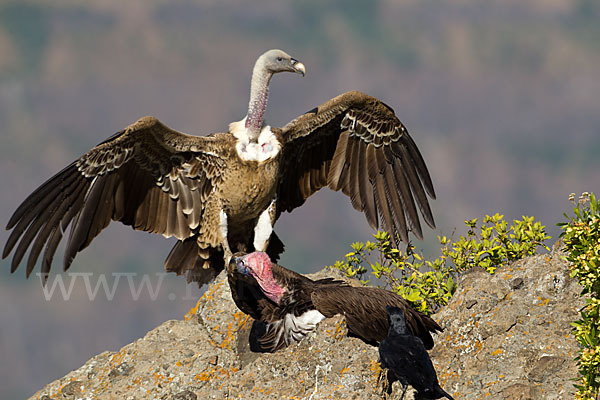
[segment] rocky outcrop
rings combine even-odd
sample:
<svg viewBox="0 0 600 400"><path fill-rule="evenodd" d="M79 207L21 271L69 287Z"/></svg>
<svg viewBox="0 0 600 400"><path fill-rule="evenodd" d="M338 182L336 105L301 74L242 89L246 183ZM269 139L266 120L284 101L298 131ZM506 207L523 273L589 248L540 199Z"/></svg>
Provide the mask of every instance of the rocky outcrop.
<svg viewBox="0 0 600 400"><path fill-rule="evenodd" d="M255 353L250 348L252 321L234 306L225 277L220 275L184 320L167 321L140 339L115 353L105 352L91 359L82 367L45 387L32 397L38 399L165 399L180 400L233 398L250 399L378 399L382 397L377 350L358 339L347 337L343 320L340 316L322 322L316 331L300 343L273 354ZM569 276L568 266L557 250L547 255L538 255L499 269L493 277L480 270L473 270L461 277L457 292L449 305L434 317L446 330L436 337L436 344L431 354L442 386L457 399L549 399L570 398L574 392L571 379L576 377L575 356L578 348L570 333L570 322L577 320L577 310L583 303L579 297L580 287ZM337 271L323 270L316 277L337 276ZM393 394L400 393L396 383Z"/></svg>
<svg viewBox="0 0 600 400"><path fill-rule="evenodd" d="M580 296L581 288L575 279L570 277L567 263L556 248L550 254L531 257L497 270L496 275L490 276L483 270L474 269L462 276L457 292L448 306L434 317L445 328L445 332L436 339L436 344L431 354L444 388L456 398L527 399L564 399L573 398L574 390L572 379L578 377L575 362L578 346L570 332L570 323L578 319L578 310L585 304Z"/></svg>

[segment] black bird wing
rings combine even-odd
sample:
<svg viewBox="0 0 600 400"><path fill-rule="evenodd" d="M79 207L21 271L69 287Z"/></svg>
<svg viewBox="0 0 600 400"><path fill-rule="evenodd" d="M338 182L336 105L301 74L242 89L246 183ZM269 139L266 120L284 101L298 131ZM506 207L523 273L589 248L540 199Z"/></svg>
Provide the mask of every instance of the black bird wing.
<svg viewBox="0 0 600 400"><path fill-rule="evenodd" d="M422 231L417 211L418 206L426 223L431 227L435 226L427 196L435 198L434 188L426 165L416 145L403 125L395 115L392 109L377 99L356 91L351 91L336 97L295 119L282 128L280 132L283 139L283 164L278 203L279 212L290 211L303 204L308 197L326 185L336 191L340 190L349 197L354 208L364 213L370 226L375 230L381 226L391 234L393 243L397 245L396 234L406 243L409 227L417 237L422 238Z"/></svg>
<svg viewBox="0 0 600 400"><path fill-rule="evenodd" d="M409 384L415 388L418 392L433 390L434 382L437 382L437 378L434 368L421 340L416 337L408 335L403 335L385 338L379 345L379 351L382 368L386 368L392 371L396 378L403 384Z"/></svg>
<svg viewBox="0 0 600 400"><path fill-rule="evenodd" d="M393 306L401 308L404 312L408 328L412 334L422 339L428 349L433 348L434 342L430 333L443 330L434 320L416 310L404 299L396 293L378 288L371 287L329 286L322 286L312 292L312 301L317 310L328 317L338 314L345 315L349 332L372 344L378 343L386 337L389 328L389 324L386 311L386 306Z"/></svg>
<svg viewBox="0 0 600 400"><path fill-rule="evenodd" d="M174 131L152 117L144 117L92 149L51 178L32 193L16 210L6 226L12 232L4 248L3 259L15 248L10 271L16 270L27 250L31 246L25 274L30 275L43 249L42 272L47 276L57 247L67 227L71 226L64 256L64 270L68 269L77 253L85 248L113 219L133 228L183 240L193 235L201 223L206 199L218 183L225 166L220 154L218 143L224 136L195 137Z"/></svg>

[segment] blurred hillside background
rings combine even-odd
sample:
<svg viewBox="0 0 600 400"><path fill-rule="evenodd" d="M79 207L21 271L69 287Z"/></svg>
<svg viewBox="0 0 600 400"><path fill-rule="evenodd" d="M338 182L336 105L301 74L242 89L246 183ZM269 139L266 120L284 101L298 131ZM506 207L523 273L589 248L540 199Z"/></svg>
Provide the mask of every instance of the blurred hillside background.
<svg viewBox="0 0 600 400"><path fill-rule="evenodd" d="M600 173L600 3L593 0L549 0L441 1L435 0L317 1L176 0L4 1L0 1L0 222L4 225L20 202L46 179L102 140L144 115L153 115L174 129L199 135L225 130L229 122L243 118L247 106L251 68L258 55L270 48L282 48L307 65L307 76L281 75L274 77L266 120L277 127L337 94L356 88L377 97L393 107L419 146L429 166L439 199L432 203L438 229L425 231L426 241L414 243L435 258L437 234L464 233L462 220L497 211L509 219L532 214L548 227L554 240L570 192L599 190ZM104 350L113 350L144 335L147 330L168 319L181 318L202 292L174 276L165 277L155 301L145 293L135 302L125 281L120 282L112 302L101 292L93 302L88 299L83 279L76 281L69 301L56 294L46 301L38 279L25 280L23 269L11 276L8 259L0 263L0 398L24 398ZM309 200L305 206L281 218L275 229L288 247L281 263L302 272L314 271L343 257L352 241L370 239L372 231L343 195L324 190ZM99 273L149 273L155 286L173 241L112 224L74 261L71 272L94 273L91 281L94 286ZM59 248L52 272L61 272L62 254ZM9 235L2 229L0 242L3 246Z"/></svg>

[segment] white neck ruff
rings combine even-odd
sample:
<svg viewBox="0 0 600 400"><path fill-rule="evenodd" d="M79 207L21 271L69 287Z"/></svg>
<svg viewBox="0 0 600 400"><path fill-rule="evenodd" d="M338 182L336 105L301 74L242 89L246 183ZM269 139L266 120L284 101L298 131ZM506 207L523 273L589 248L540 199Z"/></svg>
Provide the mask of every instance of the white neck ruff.
<svg viewBox="0 0 600 400"><path fill-rule="evenodd" d="M281 151L281 144L271 130L270 125L263 126L258 137L257 142L251 142L248 130L245 126L246 116L243 120L229 124L229 132L237 138L236 151L239 157L245 161L253 161L262 162L273 158Z"/></svg>

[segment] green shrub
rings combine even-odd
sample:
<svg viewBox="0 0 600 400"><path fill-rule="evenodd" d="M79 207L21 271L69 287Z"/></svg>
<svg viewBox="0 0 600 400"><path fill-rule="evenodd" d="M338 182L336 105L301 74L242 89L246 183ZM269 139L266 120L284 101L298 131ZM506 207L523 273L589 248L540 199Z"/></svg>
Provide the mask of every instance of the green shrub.
<svg viewBox="0 0 600 400"><path fill-rule="evenodd" d="M388 233L379 231L374 236L376 241L363 243L357 242L351 245L353 251L347 254L344 261L337 261L333 267L342 271L346 276L355 277L367 284L371 279L364 279L369 271L380 282L380 286L395 291L414 305L419 310L429 314L446 305L456 290L455 280L458 274L476 266L481 267L493 274L496 268L528 255L535 254L537 247L549 248L542 243L550 237L546 235L545 227L531 217L524 217L520 220L514 220L513 225L509 226L502 215L496 214L484 218L482 226L478 227L478 219L466 220L467 234L456 241L445 236L438 236L442 255L432 261L428 261L409 243L405 252L392 247Z"/></svg>
<svg viewBox="0 0 600 400"><path fill-rule="evenodd" d="M576 394L576 399L598 399L600 395L600 244L600 203L593 194L584 193L576 203L574 194L570 195L570 200L574 203L573 216L565 215L567 222L559 224L563 228L562 236L567 259L571 264L571 277L577 277L582 287L582 295L589 294L586 298L586 305L580 312L580 319L573 323L573 333L580 346L579 356L576 358L580 375L580 382L575 385L578 390Z"/></svg>

